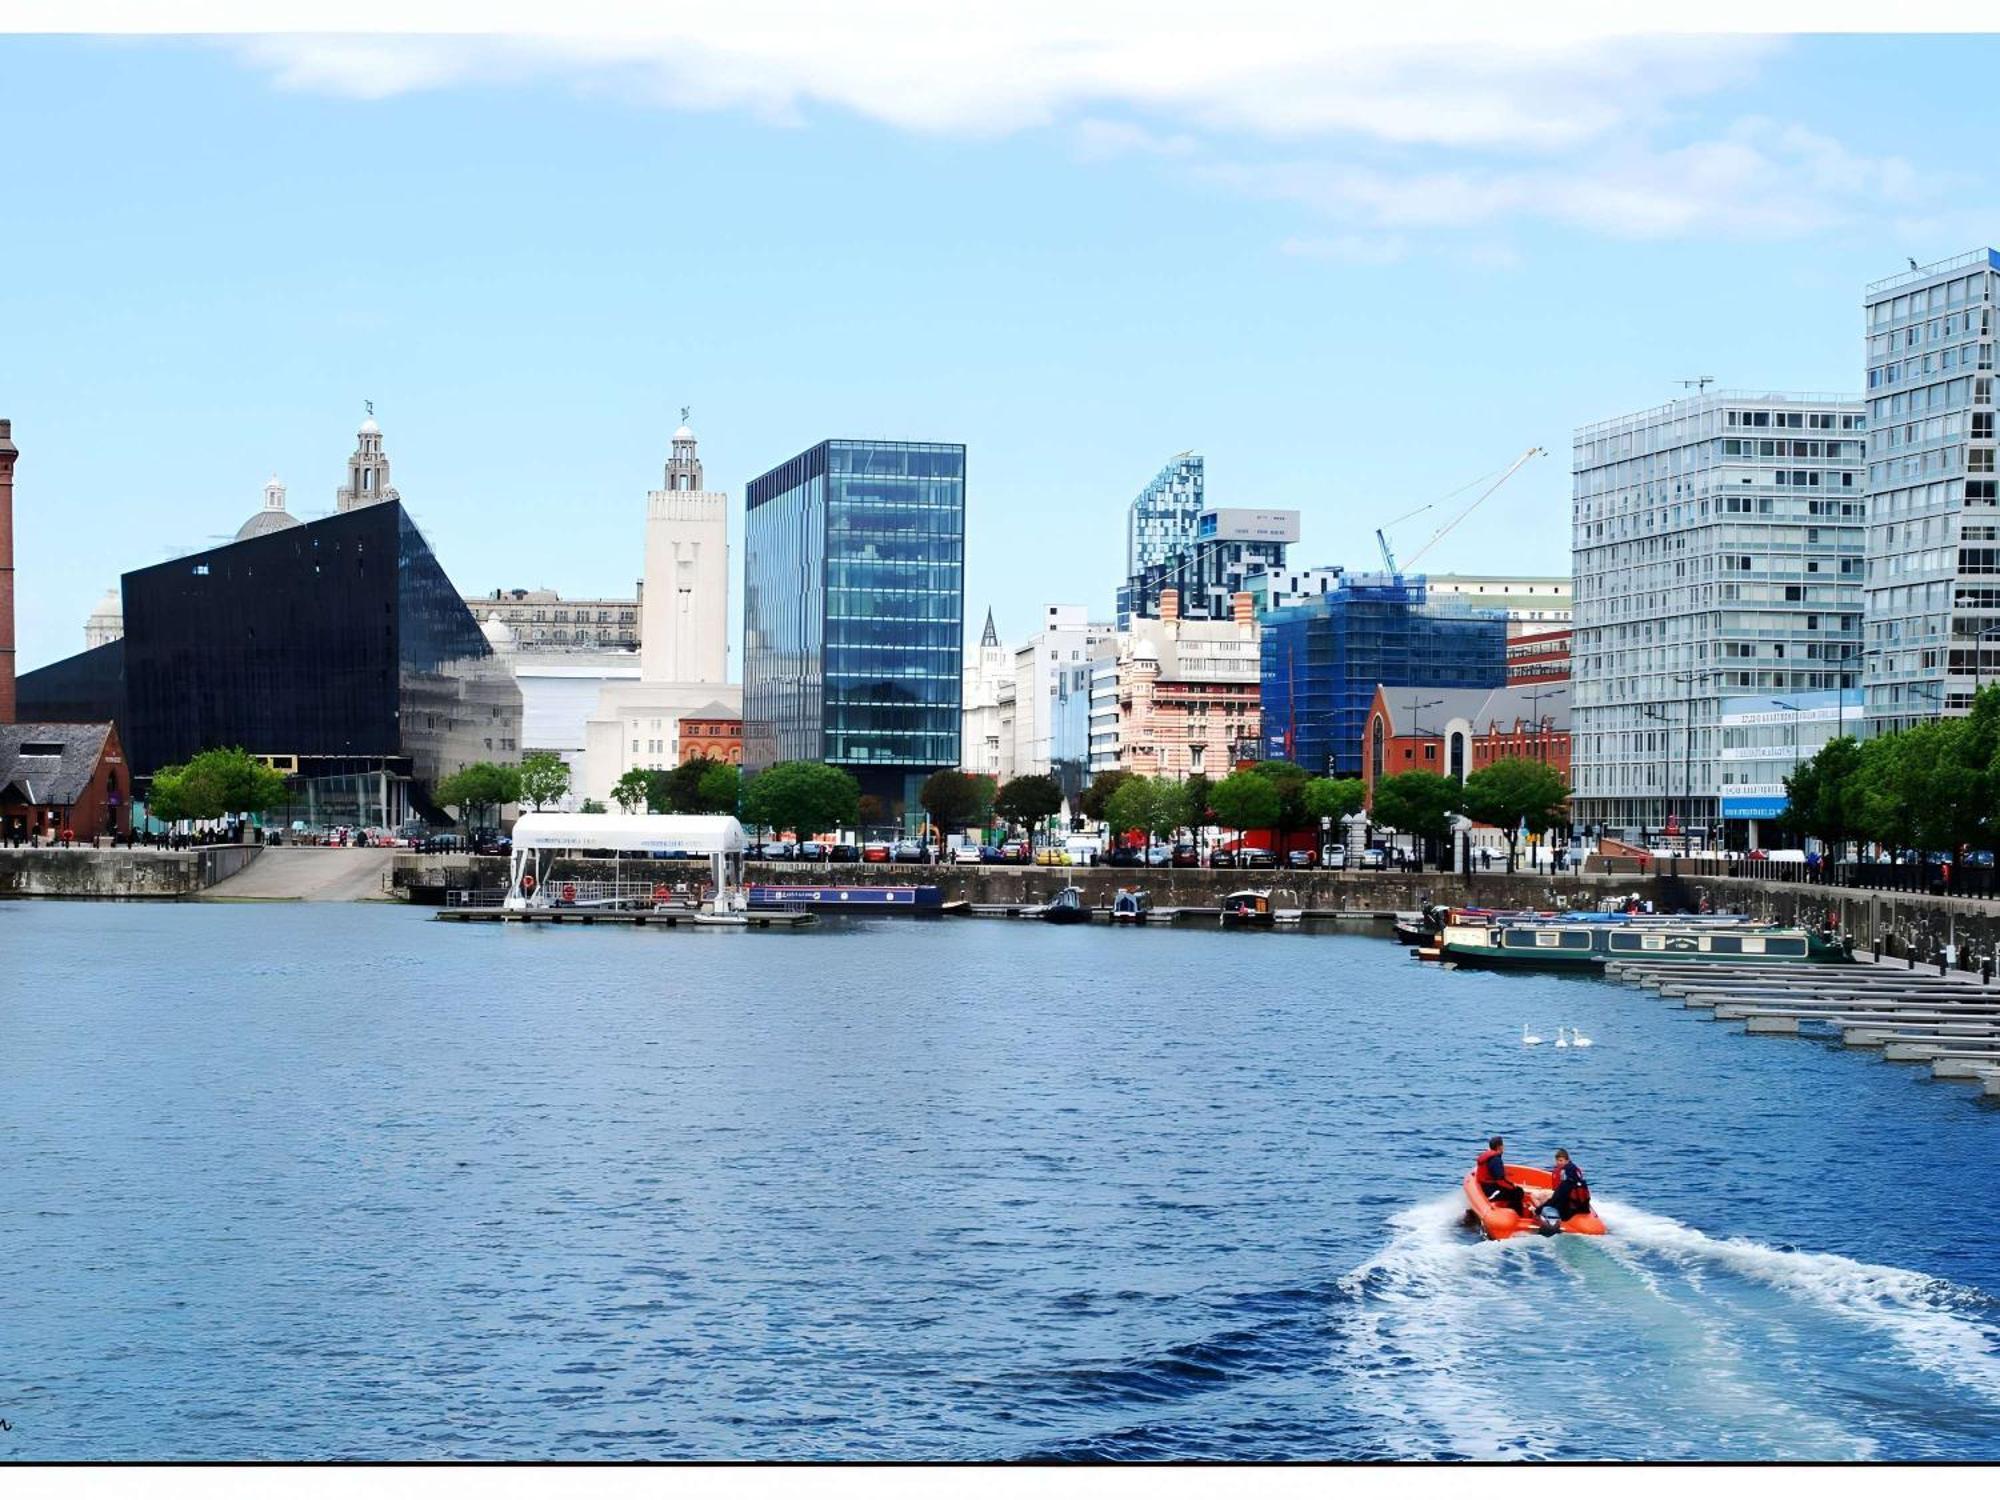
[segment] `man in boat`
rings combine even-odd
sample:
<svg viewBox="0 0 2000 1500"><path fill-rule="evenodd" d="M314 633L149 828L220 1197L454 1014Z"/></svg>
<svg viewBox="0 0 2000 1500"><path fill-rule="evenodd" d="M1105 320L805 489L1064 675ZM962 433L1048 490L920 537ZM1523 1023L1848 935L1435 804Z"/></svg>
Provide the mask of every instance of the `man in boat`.
<svg viewBox="0 0 2000 1500"><path fill-rule="evenodd" d="M1507 1180L1503 1157L1503 1139L1496 1135L1489 1139L1488 1149L1477 1157L1475 1171L1475 1181L1488 1200L1512 1209L1515 1213L1525 1215L1529 1210L1523 1188Z"/></svg>
<svg viewBox="0 0 2000 1500"><path fill-rule="evenodd" d="M1563 1221L1591 1211L1591 1196L1586 1180L1565 1149L1557 1148L1551 1174L1553 1186L1543 1212L1553 1211L1557 1218Z"/></svg>

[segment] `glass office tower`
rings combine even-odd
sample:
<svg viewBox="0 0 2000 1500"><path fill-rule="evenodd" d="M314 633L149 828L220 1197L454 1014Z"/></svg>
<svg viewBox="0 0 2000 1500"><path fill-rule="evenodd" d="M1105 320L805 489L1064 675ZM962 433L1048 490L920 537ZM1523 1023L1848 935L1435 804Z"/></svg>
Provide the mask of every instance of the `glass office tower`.
<svg viewBox="0 0 2000 1500"><path fill-rule="evenodd" d="M1142 613L1139 581L1149 568L1166 565L1195 542L1198 521L1205 508L1203 456L1186 451L1169 461L1130 504L1128 516L1128 542L1127 581L1118 588L1116 603L1117 628L1126 629L1135 615Z"/></svg>
<svg viewBox="0 0 2000 1500"><path fill-rule="evenodd" d="M782 759L819 760L846 768L907 827L922 821L916 792L930 772L959 764L962 684L965 449L957 444L829 439L749 483L745 540L744 765L751 773Z"/></svg>

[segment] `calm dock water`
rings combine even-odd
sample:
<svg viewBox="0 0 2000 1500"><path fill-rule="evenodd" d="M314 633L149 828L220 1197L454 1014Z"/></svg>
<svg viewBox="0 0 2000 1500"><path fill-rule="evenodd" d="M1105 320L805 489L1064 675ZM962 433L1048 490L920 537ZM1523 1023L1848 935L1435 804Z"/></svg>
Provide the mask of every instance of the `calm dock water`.
<svg viewBox="0 0 2000 1500"><path fill-rule="evenodd" d="M459 926L396 907L0 905L0 1160L6 1160L0 1455L15 1459L333 1457L1357 1457L1377 1455L2000 1458L2000 1113L1956 1087L1811 1039L1756 1041L1616 984L1562 977L1439 972L1375 937L977 923L822 923L800 932ZM1525 1161L1569 1146L1602 1198L1609 1239L1482 1245L1455 1225L1457 1179L1493 1130ZM1522 1048L1522 1025L1582 1027L1592 1049Z"/></svg>

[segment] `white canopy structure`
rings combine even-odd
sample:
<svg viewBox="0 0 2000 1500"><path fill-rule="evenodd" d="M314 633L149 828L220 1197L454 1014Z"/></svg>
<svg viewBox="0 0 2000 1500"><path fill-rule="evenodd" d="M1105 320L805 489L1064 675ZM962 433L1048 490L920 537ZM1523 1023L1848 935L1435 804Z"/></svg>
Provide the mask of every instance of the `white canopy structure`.
<svg viewBox="0 0 2000 1500"><path fill-rule="evenodd" d="M614 857L683 854L709 857L718 907L740 883L742 865L749 844L745 831L736 817L609 813L533 812L522 815L512 829L512 871L505 906L515 909L549 904L557 898L544 878L544 856L559 851L611 851Z"/></svg>

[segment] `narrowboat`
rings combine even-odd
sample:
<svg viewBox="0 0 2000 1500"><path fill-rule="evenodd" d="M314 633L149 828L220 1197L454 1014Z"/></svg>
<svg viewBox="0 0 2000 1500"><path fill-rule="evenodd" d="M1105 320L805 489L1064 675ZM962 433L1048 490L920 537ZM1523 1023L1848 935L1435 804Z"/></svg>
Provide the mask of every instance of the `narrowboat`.
<svg viewBox="0 0 2000 1500"><path fill-rule="evenodd" d="M1618 959L1723 963L1795 963L1847 961L1847 951L1823 934L1805 929L1755 924L1649 918L1642 922L1615 922L1602 919L1462 920L1458 913L1443 932L1442 958L1465 967L1594 969Z"/></svg>
<svg viewBox="0 0 2000 1500"><path fill-rule="evenodd" d="M1270 890L1242 890L1223 897L1220 919L1223 926L1274 926L1276 914L1271 902Z"/></svg>
<svg viewBox="0 0 2000 1500"><path fill-rule="evenodd" d="M1059 925L1071 925L1089 922L1091 913L1080 888L1070 886L1063 889L1037 913L1043 921Z"/></svg>
<svg viewBox="0 0 2000 1500"><path fill-rule="evenodd" d="M1140 925L1146 921L1152 909L1149 894L1144 890L1121 888L1115 894L1110 920L1116 925Z"/></svg>

